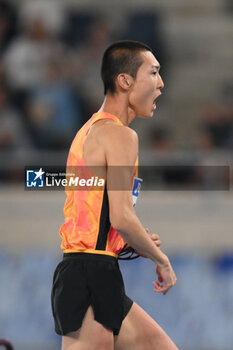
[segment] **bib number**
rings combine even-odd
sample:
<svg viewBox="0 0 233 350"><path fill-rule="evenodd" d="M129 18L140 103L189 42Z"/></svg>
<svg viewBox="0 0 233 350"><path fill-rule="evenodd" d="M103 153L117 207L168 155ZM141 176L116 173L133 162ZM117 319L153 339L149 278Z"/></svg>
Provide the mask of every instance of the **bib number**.
<svg viewBox="0 0 233 350"><path fill-rule="evenodd" d="M143 180L141 178L135 177L134 176L133 183L132 192L133 202L133 206L137 205L136 204L137 199L140 191Z"/></svg>

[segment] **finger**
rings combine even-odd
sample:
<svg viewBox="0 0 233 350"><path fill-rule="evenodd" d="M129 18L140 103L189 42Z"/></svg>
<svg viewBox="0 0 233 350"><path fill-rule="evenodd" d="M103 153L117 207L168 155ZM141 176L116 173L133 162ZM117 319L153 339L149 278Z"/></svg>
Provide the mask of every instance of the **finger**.
<svg viewBox="0 0 233 350"><path fill-rule="evenodd" d="M147 229L146 227L145 229L148 234L149 230L148 227Z"/></svg>
<svg viewBox="0 0 233 350"><path fill-rule="evenodd" d="M154 291L156 293L165 293L164 290L165 289L159 288L155 288Z"/></svg>
<svg viewBox="0 0 233 350"><path fill-rule="evenodd" d="M161 291L159 287L155 287L155 289L153 291L156 293L160 293Z"/></svg>
<svg viewBox="0 0 233 350"><path fill-rule="evenodd" d="M156 246L160 247L161 245L161 241L160 240L156 240L153 242L157 245Z"/></svg>
<svg viewBox="0 0 233 350"><path fill-rule="evenodd" d="M160 287L161 286L159 282L157 281L153 281L152 284L157 287L157 286Z"/></svg>
<svg viewBox="0 0 233 350"><path fill-rule="evenodd" d="M172 286L164 285L159 284L157 281L153 281L155 282L152 282L155 287L154 292L161 293L162 291L163 295L166 295L168 291Z"/></svg>
<svg viewBox="0 0 233 350"><path fill-rule="evenodd" d="M157 281L153 281L155 282L152 282L154 286L155 287L154 292L158 292L158 293L163 291L163 287L165 286L159 284Z"/></svg>
<svg viewBox="0 0 233 350"><path fill-rule="evenodd" d="M154 234L150 234L150 237L154 240L155 239L159 239L160 238L158 234L152 233Z"/></svg>
<svg viewBox="0 0 233 350"><path fill-rule="evenodd" d="M157 239L153 239L151 238L153 243L157 246L159 246L157 247L161 246L161 241Z"/></svg>
<svg viewBox="0 0 233 350"><path fill-rule="evenodd" d="M163 286L159 288L158 292L163 293L163 295L166 295L168 291L170 288L171 287Z"/></svg>
<svg viewBox="0 0 233 350"><path fill-rule="evenodd" d="M155 289L160 289L161 288L161 284L160 286L159 282L155 281L151 283L154 285Z"/></svg>

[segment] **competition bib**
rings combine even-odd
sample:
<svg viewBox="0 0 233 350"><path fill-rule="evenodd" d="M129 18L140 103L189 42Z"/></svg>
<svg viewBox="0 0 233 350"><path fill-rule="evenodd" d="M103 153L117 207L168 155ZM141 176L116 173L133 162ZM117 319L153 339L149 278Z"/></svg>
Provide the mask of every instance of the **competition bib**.
<svg viewBox="0 0 233 350"><path fill-rule="evenodd" d="M137 199L140 191L143 180L141 178L135 177L134 176L133 183L132 192L133 202L133 206L137 205L136 204Z"/></svg>

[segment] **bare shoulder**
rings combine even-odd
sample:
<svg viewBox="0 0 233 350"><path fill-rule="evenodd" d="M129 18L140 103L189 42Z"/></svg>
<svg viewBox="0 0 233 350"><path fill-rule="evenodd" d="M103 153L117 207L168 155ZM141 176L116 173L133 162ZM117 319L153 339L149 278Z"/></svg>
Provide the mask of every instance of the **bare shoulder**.
<svg viewBox="0 0 233 350"><path fill-rule="evenodd" d="M138 136L136 132L132 129L131 128L126 126L120 125L114 122L110 122L103 125L102 126L103 137L103 141L111 141L111 143L119 142L123 142L123 144L127 144L136 143L138 142Z"/></svg>
<svg viewBox="0 0 233 350"><path fill-rule="evenodd" d="M111 120L102 120L92 126L89 131L84 142L84 156L85 162L89 165L96 165L117 164L121 161L122 164L129 164L134 163L137 156L138 150L138 137L136 132L129 127L120 125L115 122Z"/></svg>
<svg viewBox="0 0 233 350"><path fill-rule="evenodd" d="M126 126L124 126L114 123L108 123L102 126L101 142L105 151L107 162L109 164L134 164L136 160L138 152L138 136L136 132L132 129Z"/></svg>

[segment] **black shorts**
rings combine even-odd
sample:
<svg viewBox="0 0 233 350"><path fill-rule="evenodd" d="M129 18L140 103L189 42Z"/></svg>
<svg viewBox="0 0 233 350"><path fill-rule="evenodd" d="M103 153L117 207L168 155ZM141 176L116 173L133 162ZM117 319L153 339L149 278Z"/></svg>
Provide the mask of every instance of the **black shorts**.
<svg viewBox="0 0 233 350"><path fill-rule="evenodd" d="M122 278L117 259L111 256L106 255L83 253L66 253L56 269L54 275L51 299L52 303L52 309L55 322L55 330L57 334L64 335L77 330L81 327L87 308L91 305L93 309L95 320L113 331L114 335L118 334L123 320L132 306L133 302L125 293L124 283Z"/></svg>

